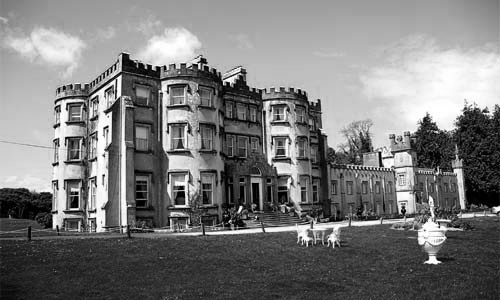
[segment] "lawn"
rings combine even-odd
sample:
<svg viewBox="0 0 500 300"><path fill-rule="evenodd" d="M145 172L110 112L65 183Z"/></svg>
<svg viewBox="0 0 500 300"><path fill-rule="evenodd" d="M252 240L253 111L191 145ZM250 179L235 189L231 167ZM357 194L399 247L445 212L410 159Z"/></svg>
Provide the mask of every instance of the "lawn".
<svg viewBox="0 0 500 300"><path fill-rule="evenodd" d="M444 263L435 266L422 264L428 257L417 244L416 232L391 230L388 225L344 228L342 235L342 248L329 248L319 245L311 247L297 246L295 232L208 236L164 236L141 234L131 238L97 238L69 239L57 238L33 240L1 240L0 299L497 299L500 294L500 253L499 249L500 223L496 217L471 220L476 229L468 232L447 232L448 239L437 258Z"/></svg>

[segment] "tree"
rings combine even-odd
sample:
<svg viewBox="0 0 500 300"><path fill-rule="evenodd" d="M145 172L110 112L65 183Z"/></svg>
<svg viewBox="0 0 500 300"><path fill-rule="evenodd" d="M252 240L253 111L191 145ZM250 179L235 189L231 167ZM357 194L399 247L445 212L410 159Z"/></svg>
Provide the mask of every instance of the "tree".
<svg viewBox="0 0 500 300"><path fill-rule="evenodd" d="M469 105L465 103L462 113L456 120L456 126L455 139L458 145L459 155L464 161L464 171L467 196L469 203L492 205L498 205L500 201L500 158L499 153L500 141L499 130L500 108L496 104L493 114L490 116L488 108L481 109L475 105Z"/></svg>
<svg viewBox="0 0 500 300"><path fill-rule="evenodd" d="M442 169L451 169L451 162L454 157L454 146L452 133L442 130L440 130L428 112L418 123L419 126L414 135L415 139L415 147L417 154L417 167L430 168L434 169L438 167Z"/></svg>
<svg viewBox="0 0 500 300"><path fill-rule="evenodd" d="M370 129L373 125L372 120L368 119L363 120L354 121L342 129L341 132L346 139L346 143L339 145L340 152L346 157L341 157L340 154L336 154L337 157L346 159L345 163L356 164L362 164L362 154L364 153L373 151L373 148L371 136Z"/></svg>
<svg viewBox="0 0 500 300"><path fill-rule="evenodd" d="M19 218L34 218L38 213L45 212L50 212L52 204L52 194L45 192L40 193L32 192L25 188L4 188L0 190L0 216L11 216Z"/></svg>

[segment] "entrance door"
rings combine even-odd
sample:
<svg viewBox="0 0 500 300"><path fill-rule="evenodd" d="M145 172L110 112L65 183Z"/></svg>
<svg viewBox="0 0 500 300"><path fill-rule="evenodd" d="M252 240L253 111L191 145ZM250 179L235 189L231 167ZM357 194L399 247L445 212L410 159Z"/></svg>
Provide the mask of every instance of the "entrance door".
<svg viewBox="0 0 500 300"><path fill-rule="evenodd" d="M259 210L263 210L263 203L261 185L262 181L261 178L251 178L251 195L252 203L256 205L258 211Z"/></svg>

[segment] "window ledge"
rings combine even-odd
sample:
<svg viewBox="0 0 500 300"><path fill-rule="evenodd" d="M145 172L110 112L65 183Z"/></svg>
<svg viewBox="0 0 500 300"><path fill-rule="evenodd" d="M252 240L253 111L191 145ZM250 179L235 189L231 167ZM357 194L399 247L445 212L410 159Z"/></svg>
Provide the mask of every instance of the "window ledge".
<svg viewBox="0 0 500 300"><path fill-rule="evenodd" d="M188 149L181 149L179 150L171 150L165 151L169 154L189 154L192 152Z"/></svg>
<svg viewBox="0 0 500 300"><path fill-rule="evenodd" d="M181 104L173 105L169 104L168 106L167 104L167 108L172 109L186 109L190 110L190 106L186 104Z"/></svg>
<svg viewBox="0 0 500 300"><path fill-rule="evenodd" d="M53 125L53 129L54 128L60 127L60 123L57 123Z"/></svg>
<svg viewBox="0 0 500 300"><path fill-rule="evenodd" d="M88 212L91 213L95 213L96 211L95 207L94 209L89 209Z"/></svg>
<svg viewBox="0 0 500 300"><path fill-rule="evenodd" d="M66 160L68 161L64 161L64 163L69 164L81 164L82 162L82 160Z"/></svg>
<svg viewBox="0 0 500 300"><path fill-rule="evenodd" d="M271 121L271 125L276 125L287 126L291 126L289 121Z"/></svg>
<svg viewBox="0 0 500 300"><path fill-rule="evenodd" d="M291 163L291 158L289 157L275 157L271 159L273 160L271 161L279 161Z"/></svg>
<svg viewBox="0 0 500 300"><path fill-rule="evenodd" d="M98 115L94 116L88 119L91 121L94 121L98 119Z"/></svg>
<svg viewBox="0 0 500 300"><path fill-rule="evenodd" d="M51 213L54 214L58 214L58 210L52 210Z"/></svg>
<svg viewBox="0 0 500 300"><path fill-rule="evenodd" d="M87 161L92 162L93 162L97 160L97 156L96 156L92 158L91 158Z"/></svg>
<svg viewBox="0 0 500 300"><path fill-rule="evenodd" d="M309 161L310 159L306 157L297 157L297 160Z"/></svg>
<svg viewBox="0 0 500 300"><path fill-rule="evenodd" d="M64 122L68 125L77 125L84 126L85 124L85 122L83 121L66 121L68 122Z"/></svg>
<svg viewBox="0 0 500 300"><path fill-rule="evenodd" d="M53 161L52 166L55 166L59 165L59 162L54 162Z"/></svg>
<svg viewBox="0 0 500 300"><path fill-rule="evenodd" d="M67 209L62 211L65 213L83 213L85 212L81 209Z"/></svg>

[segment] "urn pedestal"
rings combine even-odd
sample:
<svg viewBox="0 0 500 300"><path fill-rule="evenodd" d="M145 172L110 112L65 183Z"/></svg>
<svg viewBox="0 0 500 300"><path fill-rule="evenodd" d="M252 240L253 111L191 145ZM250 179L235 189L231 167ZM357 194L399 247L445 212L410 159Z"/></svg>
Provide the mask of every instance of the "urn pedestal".
<svg viewBox="0 0 500 300"><path fill-rule="evenodd" d="M447 238L445 234L446 230L439 227L439 225L431 221L426 222L422 229L418 231L418 244L422 246L424 251L429 255L429 259L423 263L428 264L437 264L441 263L436 257L438 252L440 251Z"/></svg>

